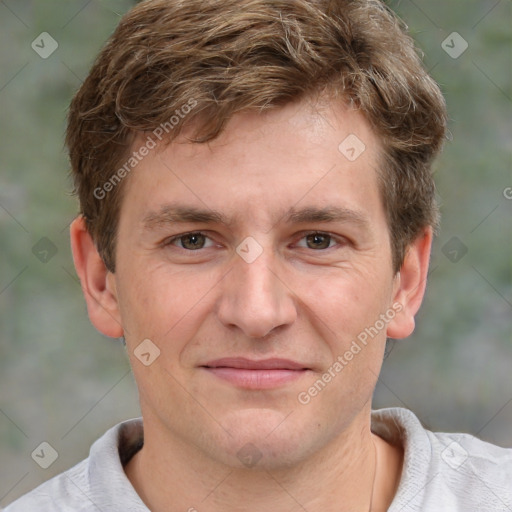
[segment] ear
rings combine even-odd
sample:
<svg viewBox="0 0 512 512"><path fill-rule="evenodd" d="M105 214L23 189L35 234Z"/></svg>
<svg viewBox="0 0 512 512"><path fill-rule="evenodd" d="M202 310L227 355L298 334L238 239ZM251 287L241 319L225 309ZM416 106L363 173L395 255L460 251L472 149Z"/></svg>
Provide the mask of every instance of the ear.
<svg viewBox="0 0 512 512"><path fill-rule="evenodd" d="M86 227L85 221L81 215L72 222L70 229L71 245L75 267L79 277L87 305L89 317L93 325L103 334L110 337L121 337L123 333L115 285L114 275L108 271Z"/></svg>
<svg viewBox="0 0 512 512"><path fill-rule="evenodd" d="M396 315L387 326L387 337L397 339L408 337L414 331L415 325L415 316L419 309L423 299L425 291L433 236L431 227L427 227L423 231L407 248L405 258L400 270L395 277L394 294L393 303L401 306L402 309ZM393 309L399 311L397 307Z"/></svg>

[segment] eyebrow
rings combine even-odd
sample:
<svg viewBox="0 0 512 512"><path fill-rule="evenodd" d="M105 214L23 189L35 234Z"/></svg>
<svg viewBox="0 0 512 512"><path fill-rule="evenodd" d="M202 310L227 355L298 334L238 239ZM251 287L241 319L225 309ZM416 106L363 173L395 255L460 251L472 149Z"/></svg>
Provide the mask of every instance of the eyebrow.
<svg viewBox="0 0 512 512"><path fill-rule="evenodd" d="M143 218L142 222L145 228L149 230L156 229L167 224L178 223L190 223L223 224L231 228L236 222L224 214L220 212L213 210L180 205L165 204L156 212L150 212ZM340 222L356 224L364 228L369 228L370 223L368 218L363 212L346 208L333 206L320 207L314 207L310 206L299 209L292 207L282 216L281 221L287 224L316 223L322 222Z"/></svg>

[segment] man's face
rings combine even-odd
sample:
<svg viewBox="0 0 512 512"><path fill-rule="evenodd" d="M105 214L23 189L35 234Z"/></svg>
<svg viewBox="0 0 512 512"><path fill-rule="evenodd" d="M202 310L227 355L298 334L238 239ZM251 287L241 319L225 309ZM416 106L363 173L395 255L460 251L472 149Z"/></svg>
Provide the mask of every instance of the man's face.
<svg viewBox="0 0 512 512"><path fill-rule="evenodd" d="M393 274L389 232L377 182L379 142L360 114L331 103L320 115L302 102L263 114L245 113L235 116L219 138L207 144L190 144L182 137L164 149L150 151L127 180L120 216L114 282L129 353L138 387L146 429L232 466L247 455L269 469L292 464L328 445L346 431L355 431L368 420L372 394L382 361L388 323L377 322L382 314L389 316L398 283ZM136 357L138 345L147 338L161 353L148 367ZM309 391L327 371L332 379ZM157 354L149 343L144 359L152 359ZM191 215L183 210L201 210L212 217ZM335 214L329 221L320 212ZM353 358L344 356L352 348Z"/></svg>

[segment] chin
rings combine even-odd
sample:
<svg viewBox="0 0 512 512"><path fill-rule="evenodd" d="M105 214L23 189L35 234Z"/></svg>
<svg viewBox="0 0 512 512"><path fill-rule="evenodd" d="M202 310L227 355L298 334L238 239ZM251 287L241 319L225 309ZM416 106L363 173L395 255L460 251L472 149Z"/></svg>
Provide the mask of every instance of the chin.
<svg viewBox="0 0 512 512"><path fill-rule="evenodd" d="M222 456L226 465L253 470L274 470L285 469L295 465L307 457L308 453L315 451L315 445L321 444L318 439L311 439L312 433L316 432L320 438L321 431L296 422L295 411L280 411L269 409L254 408L230 412L221 423L227 432L220 443L225 445Z"/></svg>

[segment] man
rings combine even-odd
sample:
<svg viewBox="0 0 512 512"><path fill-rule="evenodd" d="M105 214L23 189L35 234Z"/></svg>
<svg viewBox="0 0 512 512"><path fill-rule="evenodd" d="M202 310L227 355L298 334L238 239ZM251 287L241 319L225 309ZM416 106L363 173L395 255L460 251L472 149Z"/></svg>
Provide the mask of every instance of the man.
<svg viewBox="0 0 512 512"><path fill-rule="evenodd" d="M393 14L377 0L149 0L138 5L124 17L71 104L67 140L81 213L71 226L73 256L93 324L104 335L124 338L139 390L142 418L116 425L94 444L88 459L13 503L6 511L301 511L512 511L512 452L463 435L426 432L412 412L403 409L371 410L371 400L382 362L386 339L409 337L424 294L432 237L438 219L430 167L444 139L446 116L442 93L423 69L411 41Z"/></svg>

